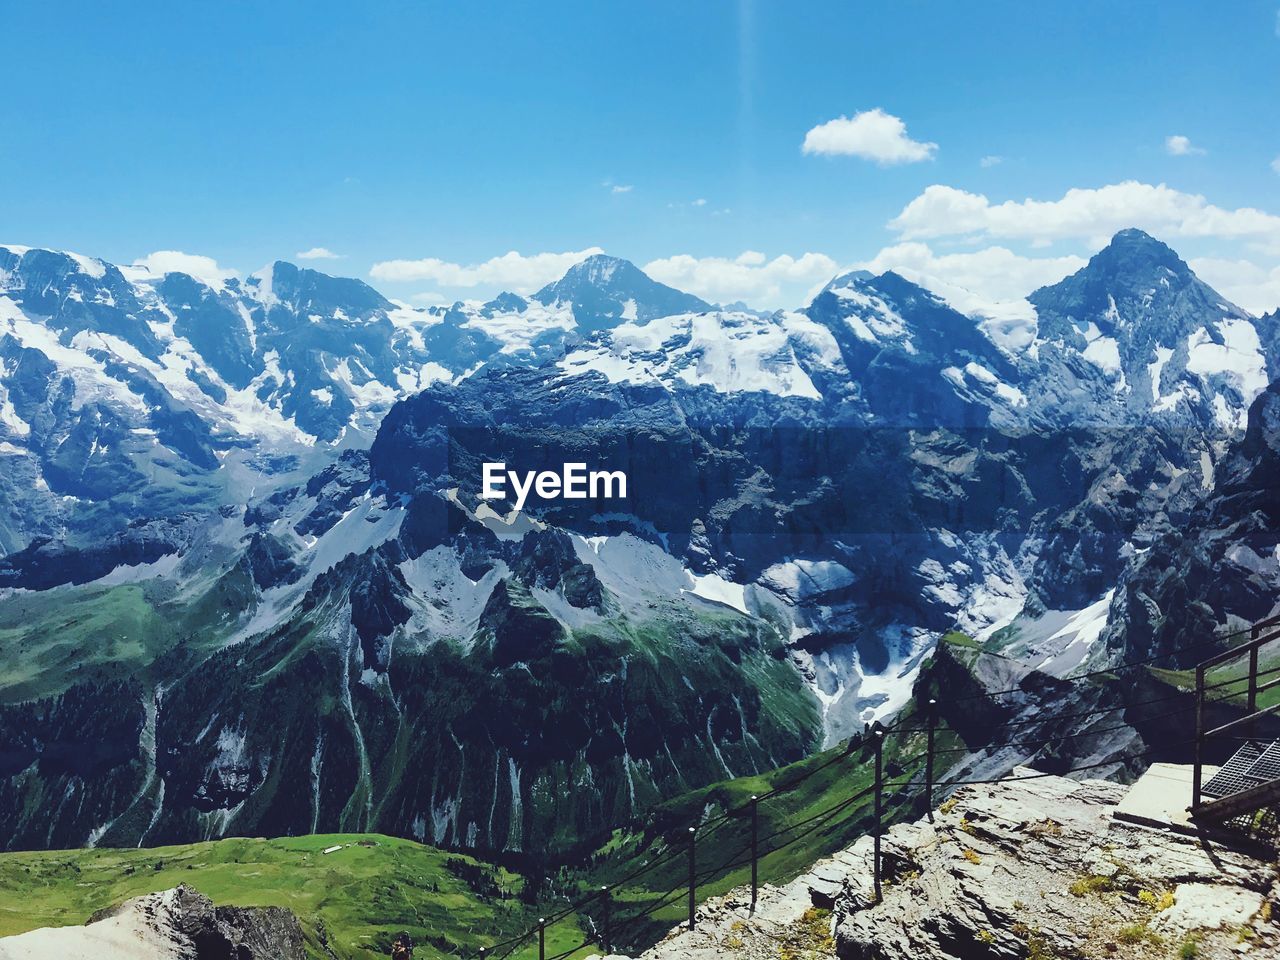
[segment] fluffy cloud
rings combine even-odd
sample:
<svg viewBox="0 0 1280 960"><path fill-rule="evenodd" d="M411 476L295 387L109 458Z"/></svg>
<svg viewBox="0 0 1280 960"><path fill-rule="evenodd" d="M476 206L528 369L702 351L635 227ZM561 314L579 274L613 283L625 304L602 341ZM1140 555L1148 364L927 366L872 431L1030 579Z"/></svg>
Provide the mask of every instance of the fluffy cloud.
<svg viewBox="0 0 1280 960"><path fill-rule="evenodd" d="M993 204L986 196L943 185L932 185L912 201L888 225L906 240L966 235L1038 241L1077 237L1099 246L1111 235L1122 228L1136 226L1163 237L1213 237L1251 240L1272 245L1280 243L1280 217L1252 208L1225 209L1208 203L1203 196L1181 192L1166 186L1127 181L1094 189L1072 188L1060 200L1040 201L1031 199Z"/></svg>
<svg viewBox="0 0 1280 960"><path fill-rule="evenodd" d="M1165 141L1166 152L1174 156L1201 155L1206 154L1205 150L1192 144L1188 137L1180 135L1170 135Z"/></svg>
<svg viewBox="0 0 1280 960"><path fill-rule="evenodd" d="M932 158L937 149L936 143L914 141L908 136L905 123L901 119L877 108L847 117L842 116L812 128L807 132L801 150L806 154L857 156L884 165L918 162Z"/></svg>
<svg viewBox="0 0 1280 960"><path fill-rule="evenodd" d="M598 246L579 251L558 253L546 252L527 256L515 251L475 264L465 265L433 258L414 260L399 259L374 263L369 275L376 280L395 282L431 281L443 287L460 287L491 286L519 293L530 293L559 278L572 266L589 256L604 252Z"/></svg>
<svg viewBox="0 0 1280 960"><path fill-rule="evenodd" d="M1086 259L1076 256L1046 257L1025 257L999 246L959 253L937 254L928 245L918 242L905 242L883 249L873 258L856 266L876 274L892 270L933 292L964 313L982 318L982 325L997 343L1013 351L1021 350L1031 343L1037 330L1034 311L1025 298L1037 288L1057 282L1085 265Z"/></svg>
<svg viewBox="0 0 1280 960"><path fill-rule="evenodd" d="M820 253L806 253L799 257L783 255L770 259L763 253L747 250L736 258L710 257L699 258L688 255L680 255L654 260L644 265L643 270L657 280L714 301L727 302L743 300L754 305L773 307L798 305L805 291L829 280L839 272L839 265L830 257Z"/></svg>
<svg viewBox="0 0 1280 960"><path fill-rule="evenodd" d="M1025 257L999 246L959 253L937 254L927 244L907 241L883 249L872 259L856 266L876 274L892 270L939 293L963 311L970 312L984 303L1020 300L1039 287L1055 283L1084 266L1087 260L1078 256L1044 257Z"/></svg>
<svg viewBox="0 0 1280 960"><path fill-rule="evenodd" d="M295 257L300 260L331 260L344 259L343 255L338 254L324 247L314 247L307 250L295 253Z"/></svg>
<svg viewBox="0 0 1280 960"><path fill-rule="evenodd" d="M1190 261L1189 265L1202 279L1236 304L1258 315L1276 310L1280 305L1280 266L1267 268L1246 260L1235 260L1212 258L1198 258Z"/></svg>
<svg viewBox="0 0 1280 960"><path fill-rule="evenodd" d="M986 155L979 159L979 165L983 168L990 168L1003 163L1005 157L998 155Z"/></svg>
<svg viewBox="0 0 1280 960"><path fill-rule="evenodd" d="M624 185L622 184L615 184L611 186L611 193L616 194L622 194L631 192L634 188L634 186L629 184Z"/></svg>
<svg viewBox="0 0 1280 960"><path fill-rule="evenodd" d="M1272 160L1270 165L1272 169L1275 173L1280 174L1280 154Z"/></svg>
<svg viewBox="0 0 1280 960"><path fill-rule="evenodd" d="M171 250L153 252L135 262L133 266L153 276L162 276L167 273L184 273L211 285L219 286L226 280L236 276L236 271L221 268L213 258Z"/></svg>

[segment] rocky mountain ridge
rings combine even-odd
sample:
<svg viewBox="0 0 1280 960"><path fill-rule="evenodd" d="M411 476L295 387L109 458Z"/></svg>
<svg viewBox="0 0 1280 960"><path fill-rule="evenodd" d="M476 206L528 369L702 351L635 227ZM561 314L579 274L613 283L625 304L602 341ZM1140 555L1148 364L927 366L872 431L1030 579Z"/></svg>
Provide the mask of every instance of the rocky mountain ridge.
<svg viewBox="0 0 1280 960"><path fill-rule="evenodd" d="M0 938L0 960L41 960L54 956L68 960L248 960L303 960L306 954L302 929L295 915L280 907L260 908L215 907L211 900L189 887L181 886L164 892L140 897L92 916L83 927L44 928L11 937Z"/></svg>
<svg viewBox="0 0 1280 960"><path fill-rule="evenodd" d="M0 560L13 634L0 713L0 821L15 845L164 842L245 832L375 829L483 851L571 850L666 794L781 765L903 707L937 639L955 626L1049 680L1126 656L1127 576L1204 501L1275 340L1262 323L1215 297L1163 243L1127 230L1077 275L1036 294L1044 322L1020 345L999 341L934 295L894 274L839 276L804 310L762 314L703 307L610 258L593 258L538 295L406 315L364 285L279 265L256 279L202 285L189 306L241 322L249 350L194 361L196 324L178 335L182 279L141 277L69 256L10 252L1 301L16 351L46 373L0 375L17 421L4 441L11 515L43 522L40 503L57 503L62 519ZM367 452L355 419L282 445L232 429L193 372L183 386L217 467L204 470L152 421L158 408L117 394L185 368L250 383L262 377L272 336L303 351L248 392L273 423L310 395L297 385L318 375L372 418L388 403ZM479 463L494 458L530 470L571 459L629 471L628 502L540 501L519 514L478 498ZM422 362L451 372L394 404L400 374ZM148 482L82 486L140 465L137 443L153 452ZM95 716L104 742L84 743L71 719ZM347 379L355 355L383 387ZM511 705L477 725L477 703ZM1109 742L1120 768L1131 737Z"/></svg>

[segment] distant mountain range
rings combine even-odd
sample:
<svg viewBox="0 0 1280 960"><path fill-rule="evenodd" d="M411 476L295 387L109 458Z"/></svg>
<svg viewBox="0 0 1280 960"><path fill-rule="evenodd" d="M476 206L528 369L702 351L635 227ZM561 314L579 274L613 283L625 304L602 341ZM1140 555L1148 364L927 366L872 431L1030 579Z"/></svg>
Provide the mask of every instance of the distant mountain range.
<svg viewBox="0 0 1280 960"><path fill-rule="evenodd" d="M665 794L779 766L905 706L922 665L949 629L1051 677L1098 665L1269 613L1280 577L1275 548L1275 381L1280 375L1280 323L1236 308L1199 280L1167 245L1126 229L1074 276L1033 293L1026 335L1011 341L896 273L837 276L803 309L765 313L716 307L653 280L627 261L592 256L537 293L419 310L392 303L365 284L279 263L253 278L212 283L43 250L0 247L0 832L10 847L171 842L222 835L375 829L484 852L584 848ZM491 459L530 469L575 460L628 472L628 501L544 501L515 516L478 499L479 464Z"/></svg>

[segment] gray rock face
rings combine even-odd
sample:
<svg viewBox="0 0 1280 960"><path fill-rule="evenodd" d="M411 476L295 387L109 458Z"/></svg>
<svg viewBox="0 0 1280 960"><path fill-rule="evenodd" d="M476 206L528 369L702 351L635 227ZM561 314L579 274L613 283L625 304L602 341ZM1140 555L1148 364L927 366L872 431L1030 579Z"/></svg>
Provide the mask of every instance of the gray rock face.
<svg viewBox="0 0 1280 960"><path fill-rule="evenodd" d="M1127 789L1113 783L1046 777L1019 782L1016 777L1034 774L1023 767L1011 779L996 785L962 788L929 820L892 828L885 839L886 880L880 904L873 901L869 837L854 847L863 868L851 871L837 900L836 955L847 960L952 960L956 958L1163 956L1190 937L1198 942L1200 957L1275 956L1280 946L1280 929L1267 919L1280 894L1275 867L1226 848L1202 846L1190 838L1128 826L1112 819L1112 811Z"/></svg>
<svg viewBox="0 0 1280 960"><path fill-rule="evenodd" d="M1128 654L1135 657L1190 647L1208 636L1239 629L1270 615L1275 608L1280 565L1275 552L1280 511L1280 380L1259 396L1249 410L1247 431L1219 462L1213 478L1213 487L1175 529L1155 541L1127 570L1107 638L1109 645L1126 645ZM1194 652L1170 663L1189 667L1198 657Z"/></svg>
<svg viewBox="0 0 1280 960"><path fill-rule="evenodd" d="M82 927L47 928L0 940L0 960L37 960L56 957L60 960L257 960L302 960L306 956L302 928L293 912L279 907L257 908L217 907L206 897L184 885L174 889L140 897L96 914Z"/></svg>
<svg viewBox="0 0 1280 960"><path fill-rule="evenodd" d="M1128 788L1102 780L1075 781L1020 768L1005 782L961 788L930 819L894 826L883 839L885 870L881 902L873 901L872 837L866 837L782 887L764 886L753 913L747 888L738 889L700 905L694 932L678 927L639 960L774 960L779 956L857 960L1078 960L1109 957L1143 960L1178 956L1188 941L1197 944L1192 956L1207 960L1230 957L1269 958L1280 956L1280 926L1271 919L1280 899L1276 865L1189 837L1143 829L1113 819L1113 812Z"/></svg>

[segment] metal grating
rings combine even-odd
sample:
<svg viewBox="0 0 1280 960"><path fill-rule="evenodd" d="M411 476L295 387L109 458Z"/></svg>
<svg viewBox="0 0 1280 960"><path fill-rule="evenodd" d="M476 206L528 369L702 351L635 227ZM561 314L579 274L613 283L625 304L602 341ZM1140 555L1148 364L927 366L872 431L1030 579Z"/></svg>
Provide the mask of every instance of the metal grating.
<svg viewBox="0 0 1280 960"><path fill-rule="evenodd" d="M1260 782L1266 782L1271 780L1280 779L1280 742L1273 742L1254 763L1249 772L1249 776L1255 778Z"/></svg>
<svg viewBox="0 0 1280 960"><path fill-rule="evenodd" d="M1228 797L1254 787L1280 779L1280 742L1266 742L1250 741L1243 745L1202 788L1204 796L1217 799Z"/></svg>

